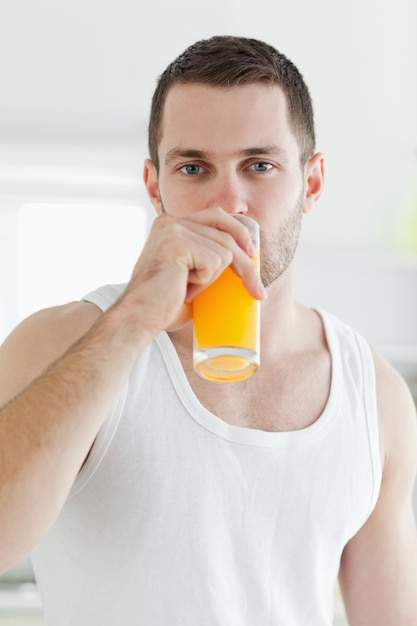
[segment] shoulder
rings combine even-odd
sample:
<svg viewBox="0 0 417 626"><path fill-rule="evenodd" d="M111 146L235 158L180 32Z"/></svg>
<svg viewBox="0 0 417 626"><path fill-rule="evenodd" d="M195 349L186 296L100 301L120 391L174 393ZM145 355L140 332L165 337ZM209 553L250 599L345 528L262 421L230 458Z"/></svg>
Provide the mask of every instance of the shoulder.
<svg viewBox="0 0 417 626"><path fill-rule="evenodd" d="M410 389L400 373L386 360L379 354L373 353L375 368L376 392L377 405L383 466L383 473L385 480L390 477L393 479L397 475L405 481L408 473L409 480L413 481L417 457L417 431L416 408Z"/></svg>
<svg viewBox="0 0 417 626"><path fill-rule="evenodd" d="M24 388L83 335L87 332L102 313L98 307L93 304L85 302L72 302L67 304L41 310L33 314L24 320L13 330L0 347L0 406L11 398Z"/></svg>
<svg viewBox="0 0 417 626"><path fill-rule="evenodd" d="M377 404L382 456L382 478L378 499L369 518L355 536L351 538L344 550L341 561L340 581L347 611L353 623L362 623L363 616L367 615L367 623L378 624L416 624L417 610L415 588L417 555L416 528L412 502L412 490L415 478L417 458L417 431L415 407L410 390L400 374L381 356L374 354Z"/></svg>

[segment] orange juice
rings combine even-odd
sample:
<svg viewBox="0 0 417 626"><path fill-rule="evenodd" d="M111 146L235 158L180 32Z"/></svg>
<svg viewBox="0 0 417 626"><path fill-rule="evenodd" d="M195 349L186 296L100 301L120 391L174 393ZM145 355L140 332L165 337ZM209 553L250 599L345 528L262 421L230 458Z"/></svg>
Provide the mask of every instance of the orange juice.
<svg viewBox="0 0 417 626"><path fill-rule="evenodd" d="M193 303L194 331L194 365L197 372L204 377L214 380L239 380L252 375L259 365L259 302L250 296L241 279L228 267L214 283L196 297ZM255 264L259 265L258 260L254 259Z"/></svg>

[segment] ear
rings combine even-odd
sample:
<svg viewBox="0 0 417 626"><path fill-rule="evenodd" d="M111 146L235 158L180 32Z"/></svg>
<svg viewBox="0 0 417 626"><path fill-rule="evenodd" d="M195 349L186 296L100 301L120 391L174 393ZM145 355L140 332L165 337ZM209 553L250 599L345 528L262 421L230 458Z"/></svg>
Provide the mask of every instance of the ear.
<svg viewBox="0 0 417 626"><path fill-rule="evenodd" d="M155 165L151 159L146 159L144 163L143 178L147 191L149 197L157 213L160 214L162 213L162 205L160 196L159 192L158 181L158 177Z"/></svg>
<svg viewBox="0 0 417 626"><path fill-rule="evenodd" d="M305 189L303 208L303 213L309 213L322 194L324 183L324 178L325 174L324 169L324 157L322 153L317 153L311 157L310 157L305 167L304 179Z"/></svg>

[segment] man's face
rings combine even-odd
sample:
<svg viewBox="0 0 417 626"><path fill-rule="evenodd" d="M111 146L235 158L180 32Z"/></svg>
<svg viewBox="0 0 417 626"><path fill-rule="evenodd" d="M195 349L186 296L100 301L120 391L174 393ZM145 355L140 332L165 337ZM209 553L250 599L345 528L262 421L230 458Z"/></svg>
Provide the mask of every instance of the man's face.
<svg viewBox="0 0 417 626"><path fill-rule="evenodd" d="M284 271L291 261L297 244L304 205L304 177L300 164L298 143L288 123L286 99L281 89L258 84L222 89L200 84L174 85L168 94L163 114L161 140L159 147L160 168L158 182L160 199L158 209L179 217L206 208L218 206L230 213L246 213L260 223L261 232L262 262L261 272L265 286L269 285Z"/></svg>

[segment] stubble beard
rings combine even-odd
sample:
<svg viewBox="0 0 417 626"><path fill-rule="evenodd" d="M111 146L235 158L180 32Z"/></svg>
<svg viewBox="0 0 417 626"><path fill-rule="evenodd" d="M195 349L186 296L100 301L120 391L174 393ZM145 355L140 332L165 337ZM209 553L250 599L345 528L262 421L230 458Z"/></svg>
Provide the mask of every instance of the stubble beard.
<svg viewBox="0 0 417 626"><path fill-rule="evenodd" d="M297 248L300 235L302 220L302 198L303 194L300 195L295 206L283 224L276 229L271 235L266 234L262 230L260 239L261 249L261 277L263 285L266 288L273 284L287 269L293 260Z"/></svg>

